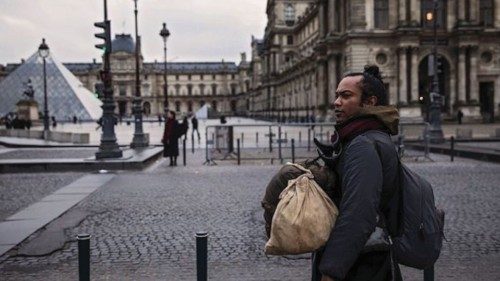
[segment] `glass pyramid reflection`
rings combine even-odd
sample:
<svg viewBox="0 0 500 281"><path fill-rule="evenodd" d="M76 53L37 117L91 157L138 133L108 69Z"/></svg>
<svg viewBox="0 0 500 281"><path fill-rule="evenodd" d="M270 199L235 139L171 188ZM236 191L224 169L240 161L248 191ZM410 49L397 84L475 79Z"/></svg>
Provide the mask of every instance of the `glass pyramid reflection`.
<svg viewBox="0 0 500 281"><path fill-rule="evenodd" d="M50 54L46 59L47 96L49 115L54 116L58 121L69 120L75 115L79 120L96 120L100 118L102 114L101 102L94 94L84 87L80 81L65 67L60 63ZM16 104L19 100L27 98L22 94L26 87L26 83L31 79L31 84L34 90L34 98L38 103L39 112L43 113L44 96L43 85L43 60L39 57L37 51L33 55L0 82L0 116L3 116L10 112L15 112L16 108Z"/></svg>

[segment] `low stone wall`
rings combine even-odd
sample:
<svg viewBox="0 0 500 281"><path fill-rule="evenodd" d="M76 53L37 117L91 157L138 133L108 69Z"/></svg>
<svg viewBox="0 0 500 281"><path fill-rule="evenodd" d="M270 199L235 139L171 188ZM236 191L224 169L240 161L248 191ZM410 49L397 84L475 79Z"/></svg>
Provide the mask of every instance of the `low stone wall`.
<svg viewBox="0 0 500 281"><path fill-rule="evenodd" d="M47 140L50 141L79 144L88 144L90 139L89 133L73 133L65 132L49 131L48 133ZM43 139L43 131L32 130L12 129L0 129L0 136L11 137L23 138L38 139Z"/></svg>

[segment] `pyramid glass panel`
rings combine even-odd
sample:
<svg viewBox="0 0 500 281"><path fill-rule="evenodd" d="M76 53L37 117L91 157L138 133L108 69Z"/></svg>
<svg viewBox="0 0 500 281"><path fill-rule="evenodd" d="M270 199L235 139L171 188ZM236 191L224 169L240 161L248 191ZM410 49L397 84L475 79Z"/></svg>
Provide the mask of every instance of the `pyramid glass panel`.
<svg viewBox="0 0 500 281"><path fill-rule="evenodd" d="M54 116L58 120L70 120L74 115L80 120L96 120L102 116L101 101L95 97L93 93L86 89L77 78L51 55L46 58L47 96L48 109L50 116ZM39 57L36 51L28 60L19 66L8 76L0 82L0 115L3 116L10 112L15 112L16 108L16 103L27 98L23 94L29 79L34 90L34 98L38 104L39 112L43 113L44 96L43 77L43 60Z"/></svg>

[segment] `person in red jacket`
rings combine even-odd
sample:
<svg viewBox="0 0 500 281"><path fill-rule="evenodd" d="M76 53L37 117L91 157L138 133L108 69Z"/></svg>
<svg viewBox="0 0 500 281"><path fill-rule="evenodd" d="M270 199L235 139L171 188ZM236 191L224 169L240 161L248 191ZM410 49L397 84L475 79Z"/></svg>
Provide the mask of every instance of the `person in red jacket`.
<svg viewBox="0 0 500 281"><path fill-rule="evenodd" d="M176 119L176 115L174 111L169 111L167 114L167 119L165 123L165 127L162 139L162 142L164 146L163 157L170 157L170 166L177 166L177 158L179 154L178 144L178 140L180 136L180 132L181 128L177 120Z"/></svg>

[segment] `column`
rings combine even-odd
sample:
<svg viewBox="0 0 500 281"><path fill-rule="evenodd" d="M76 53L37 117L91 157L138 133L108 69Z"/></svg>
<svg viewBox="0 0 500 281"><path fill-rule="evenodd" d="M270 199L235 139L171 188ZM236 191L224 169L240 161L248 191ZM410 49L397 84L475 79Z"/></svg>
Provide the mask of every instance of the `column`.
<svg viewBox="0 0 500 281"><path fill-rule="evenodd" d="M317 90L321 99L321 104L328 104L328 97L326 73L326 64L324 59L321 59L318 63L317 68L318 74L317 79Z"/></svg>
<svg viewBox="0 0 500 281"><path fill-rule="evenodd" d="M500 5L496 4L495 6L494 4L494 26L498 28L499 26L500 28Z"/></svg>
<svg viewBox="0 0 500 281"><path fill-rule="evenodd" d="M419 24L420 26L421 18L421 9L420 4L421 6L421 1L419 0L411 0L411 20Z"/></svg>
<svg viewBox="0 0 500 281"><path fill-rule="evenodd" d="M337 82L337 77L338 77L336 72L337 68L336 63L336 57L335 55L331 55L328 60L328 71L329 75L328 76L328 101L329 103L333 103L335 96L336 88L338 81Z"/></svg>
<svg viewBox="0 0 500 281"><path fill-rule="evenodd" d="M365 0L365 8L366 20L365 18L366 24L366 29L368 30L372 30L374 27L374 0Z"/></svg>
<svg viewBox="0 0 500 281"><path fill-rule="evenodd" d="M398 91L399 99L399 103L406 104L407 104L407 77L406 72L407 74L406 61L406 49L401 47L398 49L399 53L399 69L398 73L399 79L399 87Z"/></svg>
<svg viewBox="0 0 500 281"><path fill-rule="evenodd" d="M479 2L481 1L471 0L467 0L470 4L469 3L470 9L470 21L474 23L475 23L479 22L477 21L479 14Z"/></svg>
<svg viewBox="0 0 500 281"><path fill-rule="evenodd" d="M479 102L479 88L477 76L477 57L478 55L477 46L473 46L475 47L471 47L470 52L470 96L471 100L475 100Z"/></svg>
<svg viewBox="0 0 500 281"><path fill-rule="evenodd" d="M328 0L327 10L328 20L328 24L326 32L328 33L334 31L335 31L335 21L336 23L335 14L335 4L336 0Z"/></svg>
<svg viewBox="0 0 500 281"><path fill-rule="evenodd" d="M399 11L398 16L399 22L405 22L406 20L406 0L399 0L398 4L399 6Z"/></svg>
<svg viewBox="0 0 500 281"><path fill-rule="evenodd" d="M318 12L319 30L319 37L321 38L325 37L327 28L326 13L325 15L326 10L325 5L326 5L326 1L324 0L320 0L319 3Z"/></svg>
<svg viewBox="0 0 500 281"><path fill-rule="evenodd" d="M458 20L464 20L465 18L465 0L458 0L458 7L457 12L458 10L458 14L457 16Z"/></svg>
<svg viewBox="0 0 500 281"><path fill-rule="evenodd" d="M457 79L458 83L458 100L462 102L465 102L466 96L466 85L465 64L465 48L463 47L459 47L458 68L458 75Z"/></svg>
<svg viewBox="0 0 500 281"><path fill-rule="evenodd" d="M411 52L411 101L418 101L419 99L418 75L418 48L416 47L412 47Z"/></svg>

